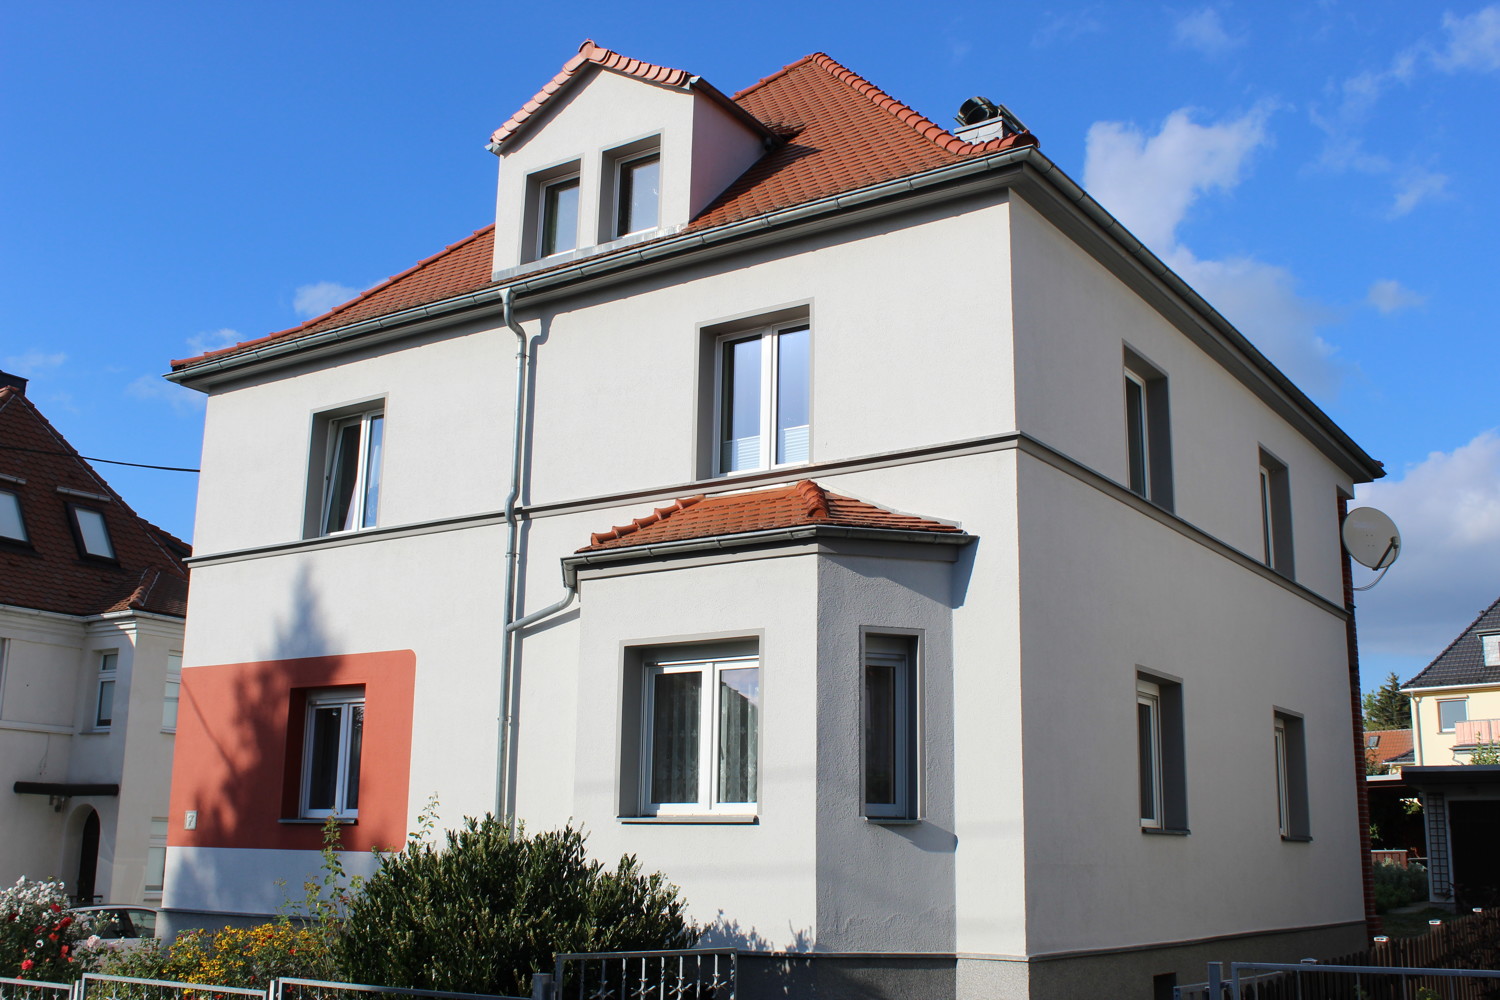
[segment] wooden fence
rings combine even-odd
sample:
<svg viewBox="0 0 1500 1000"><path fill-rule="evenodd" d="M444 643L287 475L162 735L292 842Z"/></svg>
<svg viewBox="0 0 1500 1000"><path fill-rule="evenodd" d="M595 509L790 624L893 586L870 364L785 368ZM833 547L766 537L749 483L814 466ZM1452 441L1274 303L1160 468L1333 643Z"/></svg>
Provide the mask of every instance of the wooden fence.
<svg viewBox="0 0 1500 1000"><path fill-rule="evenodd" d="M1443 1000L1500 1000L1500 978L1423 976L1382 973L1375 967L1475 970L1500 970L1500 909L1491 909L1451 919L1418 938L1394 938L1376 943L1369 949L1332 959L1296 972L1249 978L1242 976L1240 1000ZM1320 965L1361 966L1369 968L1367 974L1320 970Z"/></svg>

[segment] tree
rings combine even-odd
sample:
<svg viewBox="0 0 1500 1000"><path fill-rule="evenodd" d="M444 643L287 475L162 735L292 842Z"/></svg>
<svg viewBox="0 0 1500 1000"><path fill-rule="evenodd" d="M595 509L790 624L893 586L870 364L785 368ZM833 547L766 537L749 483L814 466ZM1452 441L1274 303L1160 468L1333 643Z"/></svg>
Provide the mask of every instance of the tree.
<svg viewBox="0 0 1500 1000"><path fill-rule="evenodd" d="M1376 691L1365 694L1363 698L1364 726L1367 731L1411 728L1411 715L1410 700L1401 690L1401 685L1396 673L1392 672L1385 683Z"/></svg>
<svg viewBox="0 0 1500 1000"><path fill-rule="evenodd" d="M505 824L488 815L483 820L467 819L462 830L448 832L442 849L413 838L401 852L387 857L350 903L339 948L344 974L353 981L378 985L463 992L529 995L531 973L551 970L555 953L573 952L688 948L698 935L683 914L685 903L661 873L643 874L634 856L623 856L613 870L586 856L584 834L570 826L536 835L509 831Z"/></svg>

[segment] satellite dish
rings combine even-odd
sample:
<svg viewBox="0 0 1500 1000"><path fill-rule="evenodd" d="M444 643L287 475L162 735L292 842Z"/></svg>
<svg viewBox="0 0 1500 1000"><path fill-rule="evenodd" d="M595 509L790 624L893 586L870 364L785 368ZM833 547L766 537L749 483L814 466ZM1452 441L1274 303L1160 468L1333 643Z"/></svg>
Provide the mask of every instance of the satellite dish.
<svg viewBox="0 0 1500 1000"><path fill-rule="evenodd" d="M1384 571L1395 562L1400 553L1401 543L1400 533L1392 520L1380 510L1369 507L1361 507L1349 512L1344 521L1341 533L1344 547L1354 560L1371 569Z"/></svg>

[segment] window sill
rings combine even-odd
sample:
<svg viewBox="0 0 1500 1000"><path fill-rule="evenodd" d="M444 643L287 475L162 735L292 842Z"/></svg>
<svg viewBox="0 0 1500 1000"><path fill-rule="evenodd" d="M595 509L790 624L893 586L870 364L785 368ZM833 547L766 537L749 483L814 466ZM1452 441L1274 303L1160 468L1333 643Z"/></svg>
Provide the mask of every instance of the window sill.
<svg viewBox="0 0 1500 1000"><path fill-rule="evenodd" d="M1297 843L1311 843L1314 839L1309 835L1281 835L1282 842Z"/></svg>
<svg viewBox="0 0 1500 1000"><path fill-rule="evenodd" d="M867 816L862 817L866 823L875 825L888 826L913 826L921 824L923 820L919 818L901 817Z"/></svg>
<svg viewBox="0 0 1500 1000"><path fill-rule="evenodd" d="M80 730L80 735L109 735L113 730L109 727L98 728L100 727L93 727Z"/></svg>
<svg viewBox="0 0 1500 1000"><path fill-rule="evenodd" d="M1190 829L1156 828L1141 827L1141 833L1144 834L1158 836L1186 836L1190 835Z"/></svg>
<svg viewBox="0 0 1500 1000"><path fill-rule="evenodd" d="M291 825L305 825L322 826L328 822L329 817L297 817L293 818L279 818L277 823ZM358 821L357 817L333 817L334 822L340 826L350 826L357 825Z"/></svg>
<svg viewBox="0 0 1500 1000"><path fill-rule="evenodd" d="M758 824L758 814L725 814L721 815L709 814L682 814L673 815L619 817L618 821L623 824L675 824L702 825L706 824L747 825Z"/></svg>

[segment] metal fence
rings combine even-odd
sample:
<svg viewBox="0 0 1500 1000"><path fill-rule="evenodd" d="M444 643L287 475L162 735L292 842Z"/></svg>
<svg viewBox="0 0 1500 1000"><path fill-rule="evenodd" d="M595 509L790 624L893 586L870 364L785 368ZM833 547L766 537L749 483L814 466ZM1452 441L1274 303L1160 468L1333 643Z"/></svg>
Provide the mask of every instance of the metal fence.
<svg viewBox="0 0 1500 1000"><path fill-rule="evenodd" d="M447 991L436 991L290 978L274 980L267 994L267 1000L373 1000L377 997L392 998L428 998L432 1000L528 1000L532 999Z"/></svg>
<svg viewBox="0 0 1500 1000"><path fill-rule="evenodd" d="M1210 997L1227 996L1235 1000L1376 1000L1489 1000L1500 995L1500 970L1450 969L1315 964L1231 963L1229 981L1218 985L1210 974ZM1268 979L1265 973L1280 974Z"/></svg>
<svg viewBox="0 0 1500 1000"><path fill-rule="evenodd" d="M69 1000L73 989L71 984L56 983L0 977L0 1000Z"/></svg>
<svg viewBox="0 0 1500 1000"><path fill-rule="evenodd" d="M268 991L259 989L220 986L87 973L75 984L73 1000L231 1000L236 997L252 997L264 1000Z"/></svg>
<svg viewBox="0 0 1500 1000"><path fill-rule="evenodd" d="M732 1000L737 996L738 954L734 949L692 949L668 951L559 954L556 959L552 989L557 1000Z"/></svg>

